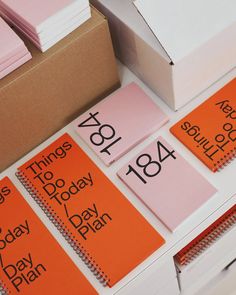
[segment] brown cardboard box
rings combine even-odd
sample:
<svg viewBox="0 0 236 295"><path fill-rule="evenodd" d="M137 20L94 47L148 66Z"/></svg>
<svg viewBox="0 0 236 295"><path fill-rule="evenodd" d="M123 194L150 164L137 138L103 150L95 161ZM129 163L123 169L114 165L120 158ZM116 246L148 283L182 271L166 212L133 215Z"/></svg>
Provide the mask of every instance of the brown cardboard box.
<svg viewBox="0 0 236 295"><path fill-rule="evenodd" d="M82 112L107 94L116 89L119 85L119 79L107 22L105 18L98 12L92 8L92 18L52 48L43 54L32 45L27 42L26 43L33 56L32 60L0 81L0 172L53 134L74 119Z"/></svg>

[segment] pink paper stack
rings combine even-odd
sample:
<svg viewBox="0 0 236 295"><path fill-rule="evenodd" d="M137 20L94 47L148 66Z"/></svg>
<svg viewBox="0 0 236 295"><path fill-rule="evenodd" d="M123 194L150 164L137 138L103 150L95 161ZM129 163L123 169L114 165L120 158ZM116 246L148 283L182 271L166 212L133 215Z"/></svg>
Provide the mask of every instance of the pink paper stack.
<svg viewBox="0 0 236 295"><path fill-rule="evenodd" d="M0 13L6 20L17 28L27 37L43 52L50 48L82 24L91 17L91 12L88 0L56 0L52 1L44 0L0 0Z"/></svg>
<svg viewBox="0 0 236 295"><path fill-rule="evenodd" d="M26 47L24 43L2 18L0 18L0 79L1 79L19 67L26 62L31 59L31 55Z"/></svg>

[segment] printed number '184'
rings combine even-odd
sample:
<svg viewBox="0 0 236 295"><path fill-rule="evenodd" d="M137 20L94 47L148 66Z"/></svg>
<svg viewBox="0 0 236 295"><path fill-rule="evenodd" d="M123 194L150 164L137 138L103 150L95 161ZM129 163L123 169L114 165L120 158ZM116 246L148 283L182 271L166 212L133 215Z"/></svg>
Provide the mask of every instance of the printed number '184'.
<svg viewBox="0 0 236 295"><path fill-rule="evenodd" d="M136 164L138 167L143 169L143 175L140 174L133 166L129 165L128 167L129 169L126 175L133 173L145 184L147 184L147 180L145 179L146 177L151 178L156 176L161 172L162 168L161 162L162 163L170 157L172 157L175 161L176 157L174 154L175 152L174 150L170 151L169 150L164 144L159 141L157 143L157 147L158 161L153 160L150 154L145 153L139 156L136 160Z"/></svg>
<svg viewBox="0 0 236 295"><path fill-rule="evenodd" d="M110 141L115 137L116 133L115 129L110 125L108 124L104 124L102 125L100 121L96 118L99 114L99 112L95 112L97 113L89 113L89 117L77 126L81 128L90 127L99 127L98 131L91 134L90 137L90 141L93 145L98 146L103 146L106 141ZM115 139L100 151L100 153L106 153L111 156L110 148L113 146L122 139L122 137L118 137L120 138Z"/></svg>

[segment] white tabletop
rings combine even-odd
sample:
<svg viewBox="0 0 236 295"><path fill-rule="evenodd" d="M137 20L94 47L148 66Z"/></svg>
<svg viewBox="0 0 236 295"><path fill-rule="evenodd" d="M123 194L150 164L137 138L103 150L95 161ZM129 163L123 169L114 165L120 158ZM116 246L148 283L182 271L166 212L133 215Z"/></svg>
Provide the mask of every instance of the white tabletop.
<svg viewBox="0 0 236 295"><path fill-rule="evenodd" d="M11 178L16 186L24 195L26 199L39 216L76 264L84 273L100 294L113 294L117 292L137 276L152 263L165 258L169 254L173 255L183 247L183 243L191 239L191 235L199 224L220 207L228 200L231 199L231 205L236 200L231 198L236 192L236 183L235 179L236 171L236 160L219 173L213 173L173 136L170 134L169 129L172 125L232 79L236 74L236 69L229 73L203 93L178 112L173 111L158 97L124 66L119 65L121 78L123 86L133 81L139 84L146 92L166 113L170 118L170 122L150 137L140 144L110 167L106 167L77 135L71 124L68 125L8 169L0 174L0 179L7 175ZM57 137L65 132L69 133L85 151L104 172L119 188L135 206L157 230L166 239L166 244L158 250L146 260L112 288L103 288L96 280L92 274L60 235L56 229L50 222L37 205L26 192L15 176L16 168L36 154L50 143ZM163 136L169 143L218 189L217 194L191 216L178 228L176 232L171 233L117 177L116 172L135 155L155 139L159 135Z"/></svg>

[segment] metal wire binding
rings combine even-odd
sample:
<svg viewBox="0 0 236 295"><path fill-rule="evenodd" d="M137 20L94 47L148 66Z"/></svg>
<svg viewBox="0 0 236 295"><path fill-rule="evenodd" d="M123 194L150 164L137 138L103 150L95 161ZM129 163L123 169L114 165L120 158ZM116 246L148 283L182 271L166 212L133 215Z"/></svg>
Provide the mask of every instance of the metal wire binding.
<svg viewBox="0 0 236 295"><path fill-rule="evenodd" d="M207 248L218 240L227 232L234 226L236 225L236 211L232 216L225 220L219 225L215 227L210 234L204 237L203 238L200 242L194 245L190 250L186 252L184 260L185 260L184 265L187 265L195 259L207 249Z"/></svg>
<svg viewBox="0 0 236 295"><path fill-rule="evenodd" d="M11 293L9 289L7 287L5 283L1 280L0 281L0 294L3 295L9 295Z"/></svg>
<svg viewBox="0 0 236 295"><path fill-rule="evenodd" d="M53 209L48 203L48 202L39 198L40 193L36 190L30 180L26 176L23 171L18 171L15 175L19 180L35 201L41 208L45 214L63 236L72 248L81 259L87 266L91 271L100 283L101 283L105 288L110 280L107 275L106 275L88 252L70 231Z"/></svg>
<svg viewBox="0 0 236 295"><path fill-rule="evenodd" d="M218 171L219 171L223 169L231 163L236 157L236 147L229 152L222 158L215 163L214 162L214 166L217 172Z"/></svg>

